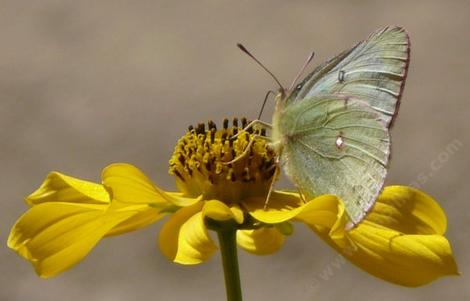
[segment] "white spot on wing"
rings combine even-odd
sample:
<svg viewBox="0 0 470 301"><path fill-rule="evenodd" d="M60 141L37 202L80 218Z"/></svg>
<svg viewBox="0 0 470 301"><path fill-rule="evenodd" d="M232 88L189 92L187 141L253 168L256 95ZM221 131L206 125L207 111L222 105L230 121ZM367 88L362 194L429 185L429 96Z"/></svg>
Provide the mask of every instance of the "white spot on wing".
<svg viewBox="0 0 470 301"><path fill-rule="evenodd" d="M335 142L336 146L339 148L341 148L343 146L344 142L343 138L342 136L338 136Z"/></svg>

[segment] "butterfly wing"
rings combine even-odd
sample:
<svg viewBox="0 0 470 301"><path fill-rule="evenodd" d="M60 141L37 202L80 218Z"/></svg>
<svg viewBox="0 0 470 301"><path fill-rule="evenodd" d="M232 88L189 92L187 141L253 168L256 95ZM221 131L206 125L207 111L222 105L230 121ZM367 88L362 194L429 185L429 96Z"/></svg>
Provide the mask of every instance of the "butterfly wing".
<svg viewBox="0 0 470 301"><path fill-rule="evenodd" d="M281 113L279 122L276 126L284 140L281 161L288 176L297 186L304 195L309 198L324 194L335 194L343 200L348 215L354 224L360 222L374 203L383 186L386 174L390 151L390 139L388 130L380 118L380 115L365 102L357 99L335 95L312 98L292 104Z"/></svg>
<svg viewBox="0 0 470 301"><path fill-rule="evenodd" d="M320 95L327 95L338 93L355 97L365 101L376 111L387 127L390 127L397 112L399 103L403 90L410 58L410 44L408 34L401 27L386 27L371 34L368 39L361 42L318 67L299 84L292 95L290 103L301 102Z"/></svg>

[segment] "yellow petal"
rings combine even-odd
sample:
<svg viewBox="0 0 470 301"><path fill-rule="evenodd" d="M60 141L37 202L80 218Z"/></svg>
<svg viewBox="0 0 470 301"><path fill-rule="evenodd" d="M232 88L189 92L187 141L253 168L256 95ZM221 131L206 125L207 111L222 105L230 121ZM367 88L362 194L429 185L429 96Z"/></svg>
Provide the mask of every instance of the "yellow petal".
<svg viewBox="0 0 470 301"><path fill-rule="evenodd" d="M249 252L254 254L261 255L267 255L275 252L281 248L284 243L285 239L284 235L280 233L278 229L274 227L262 227L262 228L251 230L237 230L237 242L240 247Z"/></svg>
<svg viewBox="0 0 470 301"><path fill-rule="evenodd" d="M343 248L342 251L343 255L362 269L374 275L387 281L406 286L414 287L426 284L442 276L458 274L456 264L453 258L451 248L446 238L441 235L416 235L404 234L391 230L378 228L374 223L364 222L348 234L354 245L350 250Z"/></svg>
<svg viewBox="0 0 470 301"><path fill-rule="evenodd" d="M447 220L445 214L438 204L428 195L414 188L403 186L387 186L378 199L372 212L367 216L367 220L404 233L415 234L444 234L447 226Z"/></svg>
<svg viewBox="0 0 470 301"><path fill-rule="evenodd" d="M375 276L390 282L411 287L423 285L443 276L457 274L457 267L453 257L450 245L446 238L442 235L446 224L445 216L437 203L431 198L423 193L411 188L395 186L387 187L377 201L378 206L374 208L364 221L348 232L343 229L347 221L342 203L337 200L335 206L331 207L331 213L337 216L336 222L329 227L324 224L316 225L315 220L302 218L305 222L333 247L358 267ZM317 198L311 202L322 200Z"/></svg>
<svg viewBox="0 0 470 301"><path fill-rule="evenodd" d="M163 254L171 260L178 263L187 265L200 263L208 259L217 249L217 247L210 236L205 225L203 215L201 211L204 203L200 202L190 206L181 208L171 216L169 220L162 227L159 237L159 245Z"/></svg>
<svg viewBox="0 0 470 301"><path fill-rule="evenodd" d="M78 179L56 172L51 172L40 187L25 199L31 205L47 202L66 202L75 203L106 204L110 202L109 194L103 186L95 183Z"/></svg>
<svg viewBox="0 0 470 301"><path fill-rule="evenodd" d="M137 230L154 223L166 216L169 212L162 211L156 208L148 207L147 208L143 208L131 217L118 224L109 231L105 236L111 236L118 235L129 232Z"/></svg>
<svg viewBox="0 0 470 301"><path fill-rule="evenodd" d="M168 207L170 204L178 206L188 206L197 202L198 200L196 199L180 197L165 192L157 187L146 177L144 173L137 168L129 164L121 163L116 163L110 165L103 170L102 174L103 184L112 190L113 198L118 202L123 203L146 204L152 204L157 207Z"/></svg>
<svg viewBox="0 0 470 301"><path fill-rule="evenodd" d="M267 208L264 209L266 199L262 197L252 197L244 200L243 205L252 217L262 222L271 224L280 223L291 219L297 215L302 209L302 201L297 193L274 191L271 195Z"/></svg>
<svg viewBox="0 0 470 301"><path fill-rule="evenodd" d="M243 217L243 212L237 204L233 205L230 207L224 203L217 200L210 200L206 201L202 211L204 217L208 217L218 221L226 221L232 219L236 221L239 224L243 223L244 215Z"/></svg>
<svg viewBox="0 0 470 301"><path fill-rule="evenodd" d="M45 278L53 276L69 268L84 258L103 236L113 227L134 214L133 212L118 212L108 213L106 205L98 205L54 202L36 205L24 214L13 227L8 240L8 246L16 251L35 266L36 271L40 276Z"/></svg>
<svg viewBox="0 0 470 301"><path fill-rule="evenodd" d="M269 202L269 206L264 210L264 204L265 200L261 198L252 198L243 203L243 204L250 214L252 216L259 221L269 224L275 224L284 222L293 219L304 220L314 220L317 225L324 224L327 226L331 226L336 220L336 213L331 211L336 208L336 197L329 195L324 195L304 204L297 193L279 192L273 192Z"/></svg>
<svg viewBox="0 0 470 301"><path fill-rule="evenodd" d="M167 214L168 205L151 207L154 204L136 203L120 203L114 200L110 201L110 195L103 185L77 179L56 172L50 173L42 185L27 200L33 207L24 214L13 227L8 242L8 246L15 250L23 257L31 262L42 277L50 277L67 269L82 259L95 245L102 237L132 231L154 222Z"/></svg>
<svg viewBox="0 0 470 301"><path fill-rule="evenodd" d="M233 215L234 220L239 224L242 224L244 221L244 212L242 208L237 204L233 204L235 205L231 205L230 209Z"/></svg>
<svg viewBox="0 0 470 301"><path fill-rule="evenodd" d="M343 203L335 196L331 195L322 195L312 200L305 205L303 209L294 219L299 220L306 224L313 230L335 241L336 245L340 247L346 247L349 243L349 239L345 230L348 220Z"/></svg>

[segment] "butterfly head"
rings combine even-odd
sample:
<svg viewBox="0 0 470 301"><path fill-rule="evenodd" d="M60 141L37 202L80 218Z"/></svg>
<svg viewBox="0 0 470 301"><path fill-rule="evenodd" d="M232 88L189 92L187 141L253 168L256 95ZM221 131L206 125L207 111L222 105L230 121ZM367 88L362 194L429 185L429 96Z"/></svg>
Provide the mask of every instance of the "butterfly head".
<svg viewBox="0 0 470 301"><path fill-rule="evenodd" d="M284 101L286 98L287 94L289 94L289 91L284 88L279 88L277 92L278 92L275 97L276 102L280 101Z"/></svg>

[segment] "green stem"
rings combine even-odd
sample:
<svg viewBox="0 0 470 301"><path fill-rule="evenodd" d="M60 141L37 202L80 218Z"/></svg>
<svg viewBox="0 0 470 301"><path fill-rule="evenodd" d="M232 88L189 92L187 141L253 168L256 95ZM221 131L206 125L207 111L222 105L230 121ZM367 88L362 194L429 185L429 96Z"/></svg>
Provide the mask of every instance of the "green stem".
<svg viewBox="0 0 470 301"><path fill-rule="evenodd" d="M224 272L226 291L227 297L227 301L242 301L242 294L240 280L238 261L237 253L236 232L237 231L235 227L231 227L231 225L226 225L226 227L220 227L217 231L220 247Z"/></svg>

